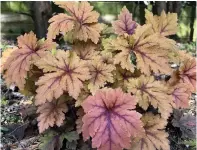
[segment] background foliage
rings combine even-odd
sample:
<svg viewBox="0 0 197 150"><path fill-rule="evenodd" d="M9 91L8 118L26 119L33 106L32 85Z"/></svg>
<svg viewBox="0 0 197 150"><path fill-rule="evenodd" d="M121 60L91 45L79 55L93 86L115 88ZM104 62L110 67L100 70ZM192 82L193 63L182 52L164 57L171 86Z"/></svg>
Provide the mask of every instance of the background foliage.
<svg viewBox="0 0 197 150"><path fill-rule="evenodd" d="M122 7L125 5L128 9L133 15L135 21L140 22L141 24L145 22L144 12L144 8L148 8L148 9L153 11L154 13L159 15L159 14L163 8L167 12L174 12L178 13L179 27L178 32L176 37L172 37L184 43L190 41L188 42L196 41L196 34L194 34L196 31L196 21L195 17L196 11L196 2L183 2L185 1L179 2L146 2L148 3L140 2L136 2L91 2L91 5L93 5L95 10L101 14L100 21L107 23L109 23L113 20L117 19L117 15L118 15ZM34 13L31 8L33 7L32 2L23 2L17 1L19 2L6 1L8 2L1 2L1 8L2 16L1 21L2 25L1 30L3 37L14 39L19 35L30 31L35 29L35 24ZM52 2L48 2L50 6L46 6L51 8L51 16L55 12L63 12L64 10L55 6ZM38 6L33 9L38 9Z"/></svg>

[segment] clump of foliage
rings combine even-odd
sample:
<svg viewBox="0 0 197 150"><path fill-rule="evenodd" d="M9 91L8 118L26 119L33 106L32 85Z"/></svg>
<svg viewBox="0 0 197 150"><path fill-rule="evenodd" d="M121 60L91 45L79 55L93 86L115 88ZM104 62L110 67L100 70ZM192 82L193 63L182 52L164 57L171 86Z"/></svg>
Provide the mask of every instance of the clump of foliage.
<svg viewBox="0 0 197 150"><path fill-rule="evenodd" d="M34 103L37 107L39 133L53 131L47 135L42 139L48 139L49 143L43 142L44 147L50 147L56 149L61 149L63 140L67 141L66 146L69 149L89 149L75 133L82 134L85 141L91 142L92 148L96 148L102 150L120 150L124 148L134 150L154 150L158 149L169 150L168 133L164 130L168 119L174 108L187 108L190 95L196 90L195 86L196 80L196 63L195 59L184 52L179 52L175 41L167 37L177 32L177 14L161 12L161 16L157 16L146 10L146 23L141 25L132 20L132 16L125 6L120 13L117 20L112 23L113 33L117 36L109 36L110 28L103 24L98 22L99 15L88 2L54 2L60 7L65 9L67 13L61 13L54 16L49 20L50 25L48 29L47 40L38 40L33 32L18 37L18 47L4 53L2 68L7 85L16 84L23 93L27 93L34 96ZM60 48L54 40L60 34L68 39L72 49L65 50ZM167 80L157 80L156 77L163 74L172 76ZM171 69L169 61L180 65L176 70ZM77 142L82 144L77 147Z"/></svg>

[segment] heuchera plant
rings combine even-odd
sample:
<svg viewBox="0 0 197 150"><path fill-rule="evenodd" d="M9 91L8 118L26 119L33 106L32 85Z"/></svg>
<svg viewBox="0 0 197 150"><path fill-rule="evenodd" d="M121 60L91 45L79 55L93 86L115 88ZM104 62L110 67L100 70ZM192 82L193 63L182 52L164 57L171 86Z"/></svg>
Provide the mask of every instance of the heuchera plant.
<svg viewBox="0 0 197 150"><path fill-rule="evenodd" d="M174 108L187 108L190 95L196 90L195 86L196 80L196 60L184 51L179 51L175 41L167 37L177 33L177 14L173 13L166 14L163 10L160 16L153 15L150 11L145 10L146 23L141 25L132 20L132 15L124 6L117 20L112 23L112 29L106 25L98 22L99 15L88 2L54 2L60 7L65 9L67 13L61 13L54 16L49 20L50 25L48 29L47 39L38 40L33 32L18 37L18 47L4 52L1 65L5 81L7 85L16 84L20 89L24 93L35 96L34 104L37 106L39 132L42 133L51 127L67 124L65 120L69 109L68 105L74 104L77 118L75 130L80 134L82 132L84 142L91 137L92 148L96 148L100 150L120 150L124 148L132 150L170 150L169 146L168 135L165 131L167 120ZM61 35L66 39L65 43L69 44L70 48L65 50L54 41L57 35ZM172 77L168 80L158 80L157 76L166 74ZM172 69L169 63L175 63L179 65L178 69ZM60 149L61 145L55 147ZM69 139L68 136L63 136Z"/></svg>

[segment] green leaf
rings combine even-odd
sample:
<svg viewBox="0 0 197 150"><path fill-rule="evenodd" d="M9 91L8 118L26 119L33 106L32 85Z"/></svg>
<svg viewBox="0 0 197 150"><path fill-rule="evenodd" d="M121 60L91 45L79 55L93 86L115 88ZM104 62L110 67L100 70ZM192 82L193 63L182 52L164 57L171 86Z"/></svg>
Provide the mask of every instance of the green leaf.
<svg viewBox="0 0 197 150"><path fill-rule="evenodd" d="M10 130L7 128L2 126L1 128L0 128L2 132L8 132Z"/></svg>
<svg viewBox="0 0 197 150"><path fill-rule="evenodd" d="M67 141L66 145L66 149L67 148L70 150L76 150L77 145L77 141L73 141L71 142Z"/></svg>
<svg viewBox="0 0 197 150"><path fill-rule="evenodd" d="M63 142L63 138L59 135L56 133L51 131L51 132L46 133L43 137L40 138L41 144L39 145L39 149L42 150L60 150L62 146Z"/></svg>
<svg viewBox="0 0 197 150"><path fill-rule="evenodd" d="M4 106L8 104L8 101L3 97L0 102L2 107L3 106Z"/></svg>
<svg viewBox="0 0 197 150"><path fill-rule="evenodd" d="M72 132L68 132L63 135L64 139L65 138L70 142L75 141L79 139L79 136L77 132L75 131L70 131Z"/></svg>
<svg viewBox="0 0 197 150"><path fill-rule="evenodd" d="M43 38L38 41L38 45L40 45L44 43L45 39L46 38Z"/></svg>
<svg viewBox="0 0 197 150"><path fill-rule="evenodd" d="M51 53L52 53L53 56L55 56L57 52L57 50L56 49L52 49Z"/></svg>
<svg viewBox="0 0 197 150"><path fill-rule="evenodd" d="M196 147L196 140L194 139L192 140L188 140L183 142L183 144L188 145L191 147Z"/></svg>

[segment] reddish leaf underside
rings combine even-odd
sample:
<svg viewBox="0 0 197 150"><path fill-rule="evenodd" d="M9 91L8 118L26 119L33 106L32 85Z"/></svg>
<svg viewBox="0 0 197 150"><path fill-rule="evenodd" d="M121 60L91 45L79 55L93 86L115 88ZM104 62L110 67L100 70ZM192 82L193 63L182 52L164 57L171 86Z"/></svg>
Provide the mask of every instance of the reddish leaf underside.
<svg viewBox="0 0 197 150"><path fill-rule="evenodd" d="M183 64L180 68L179 76L181 80L181 82L185 83L186 84L190 87L191 92L196 91L196 59L194 58L190 59L186 59L183 63Z"/></svg>
<svg viewBox="0 0 197 150"><path fill-rule="evenodd" d="M140 120L141 114L134 111L136 103L134 97L127 93L123 93L121 89L106 89L102 90L98 90L94 96L90 96L86 99L82 105L86 114L84 116L82 119L83 123L84 123L82 129L84 139L87 140L91 135L92 139L92 147L95 148L97 147L100 150L120 150L123 148L130 148L130 137L135 136L141 131L143 131L142 124Z"/></svg>
<svg viewBox="0 0 197 150"><path fill-rule="evenodd" d="M180 84L174 86L174 88L172 94L173 100L175 104L175 106L177 109L182 108L188 108L189 106L189 98L191 93L187 86L187 84L180 83Z"/></svg>
<svg viewBox="0 0 197 150"><path fill-rule="evenodd" d="M121 35L122 35L126 34L131 35L133 34L135 29L137 26L136 22L132 20L132 14L130 14L130 13L126 7L123 7L122 11L118 17L118 20L113 22L112 25L114 29L116 34Z"/></svg>

